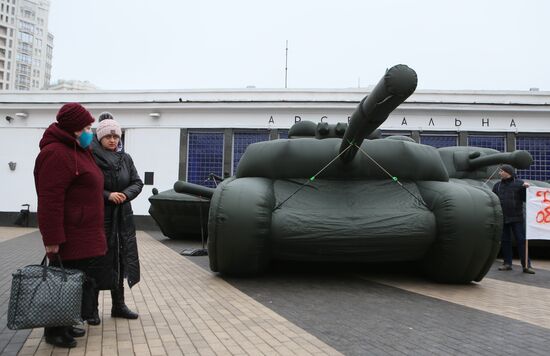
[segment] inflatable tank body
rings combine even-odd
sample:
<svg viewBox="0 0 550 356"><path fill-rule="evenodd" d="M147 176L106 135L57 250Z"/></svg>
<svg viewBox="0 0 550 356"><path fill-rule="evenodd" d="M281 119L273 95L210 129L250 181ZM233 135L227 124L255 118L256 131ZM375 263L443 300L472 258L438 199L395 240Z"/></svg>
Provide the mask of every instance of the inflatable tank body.
<svg viewBox="0 0 550 356"><path fill-rule="evenodd" d="M208 219L208 246L211 270L226 274L237 275L259 274L267 268L271 260L388 262L393 261L420 261L427 276L439 282L464 283L481 280L489 269L498 251L502 224L502 215L498 198L488 190L451 179L442 154L435 148L400 139L364 140L375 132L392 111L414 92L417 82L416 73L404 64L389 69L371 93L359 103L348 124L332 126L302 123L288 132L292 138L250 144L242 157L235 176L225 180L213 191Z"/></svg>

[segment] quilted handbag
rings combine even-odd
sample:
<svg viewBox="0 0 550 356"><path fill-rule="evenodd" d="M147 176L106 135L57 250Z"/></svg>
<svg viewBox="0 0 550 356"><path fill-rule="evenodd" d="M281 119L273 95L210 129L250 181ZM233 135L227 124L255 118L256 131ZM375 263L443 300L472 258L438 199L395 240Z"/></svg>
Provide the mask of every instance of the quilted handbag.
<svg viewBox="0 0 550 356"><path fill-rule="evenodd" d="M64 269L58 254L57 259L60 267L46 266L46 255L40 265L30 265L19 269L13 274L8 311L8 328L13 330L43 327L66 326L78 324L81 320L82 287L85 277L82 271L74 269Z"/></svg>

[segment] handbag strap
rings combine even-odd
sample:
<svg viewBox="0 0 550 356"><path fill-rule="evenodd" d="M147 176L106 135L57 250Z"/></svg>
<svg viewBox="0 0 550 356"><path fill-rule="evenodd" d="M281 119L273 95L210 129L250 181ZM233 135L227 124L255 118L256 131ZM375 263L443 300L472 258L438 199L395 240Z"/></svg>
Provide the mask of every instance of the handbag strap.
<svg viewBox="0 0 550 356"><path fill-rule="evenodd" d="M45 281L47 277L48 266L46 264L47 255L46 253L41 263L43 271L42 272L42 277L43 281ZM55 256L60 267L62 271L63 281L67 283L67 276L65 268L64 268L59 254L55 254Z"/></svg>

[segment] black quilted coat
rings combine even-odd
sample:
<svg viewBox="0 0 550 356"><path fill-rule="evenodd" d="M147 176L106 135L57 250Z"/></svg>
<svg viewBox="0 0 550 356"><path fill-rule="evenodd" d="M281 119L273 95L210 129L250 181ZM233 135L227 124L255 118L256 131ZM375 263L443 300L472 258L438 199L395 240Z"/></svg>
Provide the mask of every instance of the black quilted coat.
<svg viewBox="0 0 550 356"><path fill-rule="evenodd" d="M105 150L98 141L94 138L93 151L96 162L104 174L105 231L107 237L108 251L105 259L101 262L106 272L98 282L98 286L107 286L99 289L113 289L108 286L115 287L120 277L117 273L122 269L130 287L134 285L140 281L140 269L135 227L132 208L130 202L139 195L143 187L143 183L138 174L132 159L127 153ZM128 199L122 204L115 204L108 200L110 192L123 192ZM124 264L119 267L119 263Z"/></svg>

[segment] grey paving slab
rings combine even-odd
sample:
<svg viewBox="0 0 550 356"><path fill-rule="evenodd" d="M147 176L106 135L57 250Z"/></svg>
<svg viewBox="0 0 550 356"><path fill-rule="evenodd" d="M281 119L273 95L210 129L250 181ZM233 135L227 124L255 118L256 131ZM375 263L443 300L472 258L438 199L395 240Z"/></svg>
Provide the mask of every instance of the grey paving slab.
<svg viewBox="0 0 550 356"><path fill-rule="evenodd" d="M223 278L237 288L339 351L347 355L484 355L519 354L547 355L550 342L550 329L403 290L363 279L378 269L384 273L414 274L414 267L408 264L394 265L352 265L292 264L276 265L267 274L256 278ZM550 285L550 270L537 270L537 275L524 275L519 268L506 275L496 269L500 262L496 262L487 277L512 282L516 285L536 286L546 288ZM157 233L155 238L177 251L197 242L170 240ZM209 270L207 257L185 257L203 268Z"/></svg>
<svg viewBox="0 0 550 356"><path fill-rule="evenodd" d="M505 354L511 350L508 340L515 340L512 349L525 350L536 353L545 353L550 337L550 330L539 327L412 293L343 275L320 275L306 274L265 276L261 279L227 279L230 283L297 325L346 355L376 354L377 350L382 350L381 354L393 353L415 354L430 354L432 349L440 350L444 354L462 354L472 348L471 352L481 355ZM411 348L417 351L408 353Z"/></svg>
<svg viewBox="0 0 550 356"><path fill-rule="evenodd" d="M486 277L492 278L504 281L523 284L533 286L541 287L550 288L550 270L541 269L537 268L536 263L534 264L534 268L537 274L531 275L523 273L521 265L514 265L512 271L498 271L498 267L501 265L501 261L496 261Z"/></svg>

